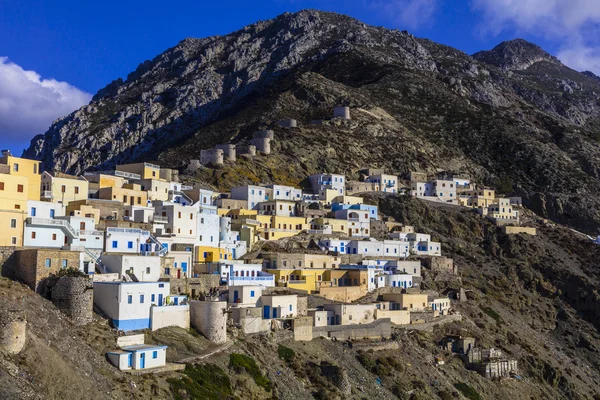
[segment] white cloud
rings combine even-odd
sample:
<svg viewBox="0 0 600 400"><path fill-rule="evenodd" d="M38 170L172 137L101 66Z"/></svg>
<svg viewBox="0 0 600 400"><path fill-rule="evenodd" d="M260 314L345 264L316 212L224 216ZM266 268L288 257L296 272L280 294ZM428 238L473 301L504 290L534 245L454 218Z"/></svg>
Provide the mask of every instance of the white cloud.
<svg viewBox="0 0 600 400"><path fill-rule="evenodd" d="M600 23L600 0L471 0L471 8L482 13L482 18L477 29L482 33L496 35L503 31L512 32L518 35L528 34L549 40L555 43L559 50L556 56L567 65L575 69L583 70L588 69L600 74L600 41L597 35Z"/></svg>
<svg viewBox="0 0 600 400"><path fill-rule="evenodd" d="M387 0L383 1L374 1L370 3L371 7L379 10L382 15L396 24L401 28L406 29L415 29L423 25L431 22L437 8L437 0Z"/></svg>
<svg viewBox="0 0 600 400"><path fill-rule="evenodd" d="M7 57L0 57L0 140L19 140L32 138L36 134L44 133L55 119L68 114L90 101L92 95L69 84L52 79L43 79L37 72L25 70L20 66L9 61Z"/></svg>

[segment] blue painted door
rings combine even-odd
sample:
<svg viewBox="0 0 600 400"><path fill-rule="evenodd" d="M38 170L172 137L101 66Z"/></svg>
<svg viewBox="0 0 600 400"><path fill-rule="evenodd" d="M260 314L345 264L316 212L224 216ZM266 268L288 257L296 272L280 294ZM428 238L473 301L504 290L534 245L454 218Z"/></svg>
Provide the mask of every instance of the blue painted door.
<svg viewBox="0 0 600 400"><path fill-rule="evenodd" d="M263 318L265 319L269 319L270 317L270 306L265 305L263 308Z"/></svg>
<svg viewBox="0 0 600 400"><path fill-rule="evenodd" d="M132 361L133 355L134 354L130 353L128 355L128 367L130 367L131 369L132 365Z"/></svg>
<svg viewBox="0 0 600 400"><path fill-rule="evenodd" d="M145 353L142 352L140 355L140 369L146 368L145 367Z"/></svg>
<svg viewBox="0 0 600 400"><path fill-rule="evenodd" d="M174 305L178 305L178 298L176 297L172 300L174 300Z"/></svg>
<svg viewBox="0 0 600 400"><path fill-rule="evenodd" d="M164 295L160 294L158 296L158 306L162 306L163 302L163 296Z"/></svg>
<svg viewBox="0 0 600 400"><path fill-rule="evenodd" d="M184 273L187 273L187 269L188 263L186 262L182 262L181 265L182 269Z"/></svg>
<svg viewBox="0 0 600 400"><path fill-rule="evenodd" d="M273 318L277 318L278 317L277 313L278 315L277 310L278 312L277 308L273 308Z"/></svg>
<svg viewBox="0 0 600 400"><path fill-rule="evenodd" d="M234 303L237 303L239 298L239 295L237 290L235 290L234 293Z"/></svg>

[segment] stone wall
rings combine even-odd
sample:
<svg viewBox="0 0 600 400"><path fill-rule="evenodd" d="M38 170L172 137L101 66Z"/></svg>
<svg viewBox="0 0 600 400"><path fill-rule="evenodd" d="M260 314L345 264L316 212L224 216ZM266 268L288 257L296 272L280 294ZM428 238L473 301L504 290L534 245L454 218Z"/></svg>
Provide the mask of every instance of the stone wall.
<svg viewBox="0 0 600 400"><path fill-rule="evenodd" d="M262 153L267 155L271 153L271 139L269 138L256 138L252 139L251 144L255 146L256 150Z"/></svg>
<svg viewBox="0 0 600 400"><path fill-rule="evenodd" d="M367 290L361 287L357 286L351 286L347 287L346 286L342 287L324 287L320 288L319 295L326 298L330 300L346 302L351 302L365 295Z"/></svg>
<svg viewBox="0 0 600 400"><path fill-rule="evenodd" d="M457 274L457 267L454 266L453 259L446 257L428 257L423 260L426 267L428 267L432 272L437 273L444 273Z"/></svg>
<svg viewBox="0 0 600 400"><path fill-rule="evenodd" d="M200 274L196 277L192 278L183 278L179 279L173 278L169 279L171 290L171 294L175 294L186 293L190 299L195 299L201 294L207 292L211 289L219 286L220 280L220 276L217 274Z"/></svg>
<svg viewBox="0 0 600 400"><path fill-rule="evenodd" d="M319 327L313 327L313 338L317 338L321 336L336 338L340 340L355 339L372 339L391 338L391 323L389 319L381 319L369 324L341 325L331 325Z"/></svg>
<svg viewBox="0 0 600 400"><path fill-rule="evenodd" d="M77 325L84 325L93 321L93 283L91 279L87 277L61 277L48 284L51 300L56 307L73 321Z"/></svg>
<svg viewBox="0 0 600 400"><path fill-rule="evenodd" d="M212 342L220 344L227 341L226 329L228 314L226 313L227 303L224 301L193 301L190 301L190 320L191 326Z"/></svg>
<svg viewBox="0 0 600 400"><path fill-rule="evenodd" d="M297 301L297 315L301 317L309 315L308 314L308 297L306 296L298 296Z"/></svg>
<svg viewBox="0 0 600 400"><path fill-rule="evenodd" d="M215 146L215 149L219 149L224 151L223 152L224 158L230 161L236 161L236 146L233 144L220 144Z"/></svg>
<svg viewBox="0 0 600 400"><path fill-rule="evenodd" d="M67 267L73 267L79 270L80 262L80 252L74 251L55 249L21 249L16 251L14 256L18 265L15 270L14 277L22 281L37 293L44 294L46 289L44 283L47 278L61 271L63 259L67 261ZM46 259L50 259L50 267L46 266Z"/></svg>
<svg viewBox="0 0 600 400"><path fill-rule="evenodd" d="M250 145L240 146L237 147L237 154L242 155L255 156L256 154L256 146L251 144Z"/></svg>
<svg viewBox="0 0 600 400"><path fill-rule="evenodd" d="M525 234L534 235L534 237L537 233L536 228L532 227L510 226L503 226L502 231L506 234L518 234L522 233Z"/></svg>
<svg viewBox="0 0 600 400"><path fill-rule="evenodd" d="M293 322L294 341L311 341L313 338L313 318L304 316L305 317L294 318Z"/></svg>
<svg viewBox="0 0 600 400"><path fill-rule="evenodd" d="M14 280L15 272L16 268L18 265L14 256L15 251L23 248L19 247L6 247L2 246L4 247L0 247L0 267L1 275L9 278Z"/></svg>
<svg viewBox="0 0 600 400"><path fill-rule="evenodd" d="M202 165L215 164L223 164L224 160L224 154L223 150L219 149L209 149L207 150L201 150L200 157L200 162Z"/></svg>

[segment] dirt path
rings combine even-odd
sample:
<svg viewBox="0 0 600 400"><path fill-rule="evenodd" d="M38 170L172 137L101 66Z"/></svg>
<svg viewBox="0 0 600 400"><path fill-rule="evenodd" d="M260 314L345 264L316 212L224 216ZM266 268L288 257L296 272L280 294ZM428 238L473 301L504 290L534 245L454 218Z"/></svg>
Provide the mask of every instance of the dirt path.
<svg viewBox="0 0 600 400"><path fill-rule="evenodd" d="M206 354L198 356L190 357L189 357L175 362L183 364L188 363L193 363L199 361L200 361L213 355L226 350L233 345L235 341L230 341L222 346Z"/></svg>

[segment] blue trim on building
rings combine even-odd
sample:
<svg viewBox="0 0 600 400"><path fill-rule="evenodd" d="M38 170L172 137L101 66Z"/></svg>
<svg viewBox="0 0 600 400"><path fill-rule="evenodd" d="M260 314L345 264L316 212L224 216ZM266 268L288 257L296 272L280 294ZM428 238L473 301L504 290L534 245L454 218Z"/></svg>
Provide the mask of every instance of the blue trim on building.
<svg viewBox="0 0 600 400"><path fill-rule="evenodd" d="M138 330L146 329L150 329L151 325L151 321L150 318L143 318L141 319L120 320L112 319L113 324L117 329L125 331Z"/></svg>

